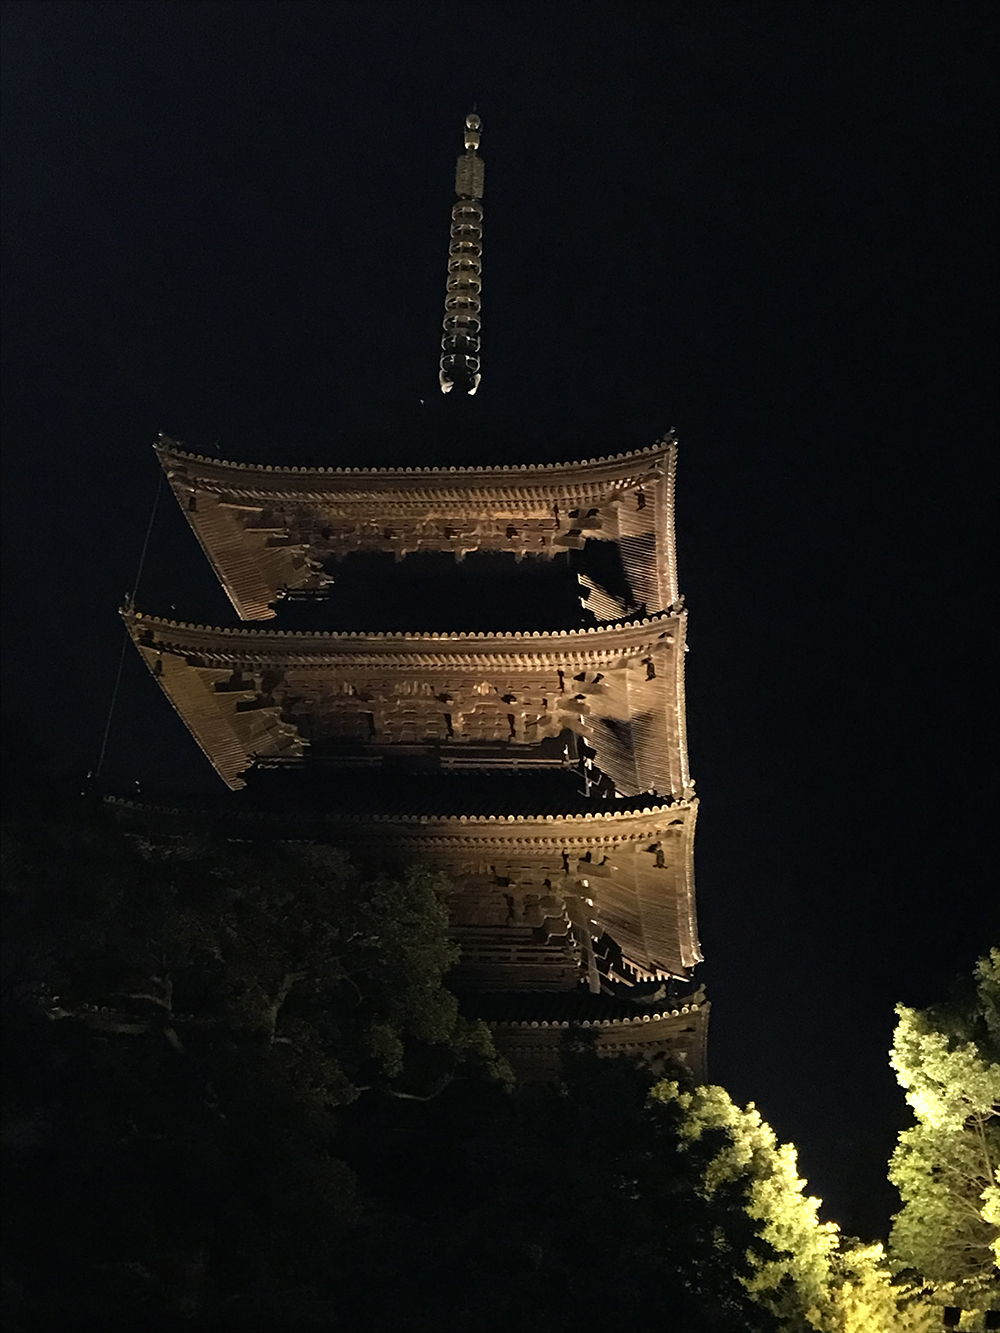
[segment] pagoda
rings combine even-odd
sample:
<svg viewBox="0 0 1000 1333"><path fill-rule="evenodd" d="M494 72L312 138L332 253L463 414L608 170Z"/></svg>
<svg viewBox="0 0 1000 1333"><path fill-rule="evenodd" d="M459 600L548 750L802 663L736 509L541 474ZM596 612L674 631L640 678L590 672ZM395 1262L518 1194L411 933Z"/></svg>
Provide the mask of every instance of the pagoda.
<svg viewBox="0 0 1000 1333"><path fill-rule="evenodd" d="M233 626L191 625L124 607L125 625L139 653L223 782L237 792L232 817L289 837L316 836L380 865L421 864L447 872L452 935L461 952L452 982L469 1014L482 1017L522 1078L549 1077L557 1070L562 1033L573 1026L593 1030L599 1051L679 1058L703 1078L709 1005L691 975L701 958L695 922L693 844L697 803L687 761L684 685L686 615L677 582L674 521L676 442L670 435L648 449L580 462L520 466L349 468L252 466L194 454L162 436L155 448L166 479L241 622ZM478 115L469 115L457 168L439 376L447 411L479 389L484 172Z"/></svg>

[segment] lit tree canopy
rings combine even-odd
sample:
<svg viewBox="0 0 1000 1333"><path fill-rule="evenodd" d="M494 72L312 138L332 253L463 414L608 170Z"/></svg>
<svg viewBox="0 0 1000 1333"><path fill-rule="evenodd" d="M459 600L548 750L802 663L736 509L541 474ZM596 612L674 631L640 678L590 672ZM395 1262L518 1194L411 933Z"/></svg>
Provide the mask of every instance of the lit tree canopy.
<svg viewBox="0 0 1000 1333"><path fill-rule="evenodd" d="M687 1090L669 1079L652 1088L652 1100L680 1105L684 1113L678 1129L683 1142L693 1147L724 1133L705 1162L700 1184L709 1197L724 1187L743 1186L747 1212L759 1230L759 1241L747 1252L743 1282L756 1302L778 1318L780 1327L790 1333L921 1333L938 1333L941 1309L931 1304L921 1284L892 1277L881 1244L864 1244L841 1237L837 1224L819 1221L820 1199L805 1195L806 1181L798 1174L796 1147L781 1143L753 1105L740 1108L721 1086L704 1086Z"/></svg>
<svg viewBox="0 0 1000 1333"><path fill-rule="evenodd" d="M902 1010L893 1058L919 1118L893 1159L904 1202L893 1239L896 1257L938 1282L936 1307L921 1284L891 1271L880 1246L843 1241L805 1190L792 1145L782 1145L754 1107L739 1108L722 1088L657 1077L645 1064L598 1057L585 1041L566 1044L563 1084L507 1097L509 1074L483 1027L464 1022L444 982L454 957L436 879L418 871L394 879L365 876L338 850L318 844L223 840L195 821L182 838L153 845L124 834L99 803L21 792L4 808L5 1181L15 1327L94 1327L125 1333L140 1327L248 1330L252 1328L441 1329L632 1327L646 1321L710 1333L937 1333L941 1299L963 1298L988 1267L997 1231L997 1052L1000 1035L1000 952L979 965L974 1001L939 1013ZM932 1267L941 1239L957 1235L958 1253Z"/></svg>
<svg viewBox="0 0 1000 1333"><path fill-rule="evenodd" d="M420 1198L410 1192L390 1225L380 1218L357 1268L370 1321L364 1329L405 1328L415 1333L452 1329L480 1333L503 1329L567 1333L580 1329L678 1328L688 1333L778 1333L778 1321L746 1288L751 1256L770 1252L746 1206L747 1176L738 1172L720 1181L710 1196L700 1183L718 1152L727 1152L732 1140L725 1126L708 1129L697 1141L680 1135L687 1113L678 1100L650 1099L653 1072L628 1058L600 1058L584 1043L569 1042L564 1051L564 1085L528 1089L519 1097L482 1102L440 1139Z"/></svg>
<svg viewBox="0 0 1000 1333"><path fill-rule="evenodd" d="M818 1312L825 1295L831 1255L838 1245L837 1226L818 1222L819 1199L808 1197L803 1192L806 1183L797 1173L795 1146L781 1143L753 1105L741 1109L720 1086L705 1086L686 1092L675 1082L667 1080L653 1088L652 1098L665 1103L677 1101L686 1113L681 1125L682 1139L693 1145L711 1131L726 1130L726 1140L708 1163L702 1184L709 1197L724 1185L742 1179L748 1188L747 1211L761 1228L761 1238L769 1244L768 1253L752 1252L746 1284L751 1293L789 1327L817 1327Z"/></svg>
<svg viewBox="0 0 1000 1333"><path fill-rule="evenodd" d="M814 1324L819 1333L939 1333L941 1326L941 1307L932 1302L926 1289L919 1284L891 1274L882 1244L845 1243L832 1255L825 1297Z"/></svg>
<svg viewBox="0 0 1000 1333"><path fill-rule="evenodd" d="M895 1260L918 1270L931 1282L964 1284L969 1294L995 1280L1000 1260L998 1249L1000 1146L1000 949L994 949L976 966L974 991L962 1001L921 1011L900 1005L890 1061L918 1123L902 1133L890 1165L890 1178L901 1194L903 1207L892 1222L891 1247Z"/></svg>

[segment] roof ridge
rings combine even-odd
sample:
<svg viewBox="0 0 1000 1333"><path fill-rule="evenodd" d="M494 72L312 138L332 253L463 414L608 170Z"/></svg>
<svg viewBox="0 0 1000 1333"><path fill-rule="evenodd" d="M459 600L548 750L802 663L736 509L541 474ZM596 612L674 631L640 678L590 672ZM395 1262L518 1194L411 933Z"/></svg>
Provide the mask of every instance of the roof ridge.
<svg viewBox="0 0 1000 1333"><path fill-rule="evenodd" d="M469 815L449 813L431 814L380 813L374 812L332 813L338 823L396 823L427 824L435 822L453 821L460 824L481 823L557 823L581 820L587 822L653 815L665 810L687 809L697 805L697 800L661 798L649 793L630 798L637 801L646 795L655 797L652 803L633 808L562 813L518 814L485 814ZM125 797L107 795L103 799L106 804L151 813L179 815L190 814L190 810L171 804L152 804ZM253 808L239 814L266 818L269 812ZM315 819L329 819L330 813L316 812Z"/></svg>
<svg viewBox="0 0 1000 1333"><path fill-rule="evenodd" d="M168 454L176 458L194 462L208 463L238 471L251 471L277 474L343 476L399 477L418 475L432 475L446 477L457 474L470 475L496 472L514 474L537 472L557 472L648 457L676 443L676 438L671 430L651 445L638 449L586 459L540 464L498 464L494 465L417 467L289 467L280 465L247 463L204 455L183 449L177 442L162 434L153 446L158 455Z"/></svg>
<svg viewBox="0 0 1000 1333"><path fill-rule="evenodd" d="M505 1020L485 1020L490 1028L569 1028L574 1027L597 1028L609 1028L640 1023L646 1023L679 1017L685 1014L698 1011L707 1005L707 1001L701 1001L685 1003L678 1007L615 1018L546 1020L511 1019Z"/></svg>
<svg viewBox="0 0 1000 1333"><path fill-rule="evenodd" d="M265 637L328 639L345 639L363 642L396 639L439 642L464 642L493 639L519 640L558 638L592 638L687 617L683 609L667 609L649 616L578 628L524 631L362 631L258 629L243 625L227 626L197 624L141 612L126 605L119 612L125 621L142 621L181 630L211 632L227 636L244 638Z"/></svg>

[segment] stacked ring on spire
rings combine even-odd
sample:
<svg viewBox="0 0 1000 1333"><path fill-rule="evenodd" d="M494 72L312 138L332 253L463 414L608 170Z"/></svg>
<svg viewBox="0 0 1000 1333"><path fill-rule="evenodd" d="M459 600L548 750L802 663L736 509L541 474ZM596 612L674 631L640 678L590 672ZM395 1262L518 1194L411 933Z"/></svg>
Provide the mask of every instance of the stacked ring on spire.
<svg viewBox="0 0 1000 1333"><path fill-rule="evenodd" d="M441 392L449 392L457 385L470 394L475 393L480 381L480 334L482 235L483 213L482 203L484 164L477 154L480 123L478 116L470 115L466 121L466 151L458 160L456 172L456 193L460 196L453 207L440 373Z"/></svg>

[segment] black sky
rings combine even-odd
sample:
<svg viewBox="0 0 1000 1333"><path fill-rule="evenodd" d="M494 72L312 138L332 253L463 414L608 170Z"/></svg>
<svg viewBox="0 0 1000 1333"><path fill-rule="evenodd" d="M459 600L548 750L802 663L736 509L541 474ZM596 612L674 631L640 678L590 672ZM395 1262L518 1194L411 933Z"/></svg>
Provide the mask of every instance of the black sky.
<svg viewBox="0 0 1000 1333"><path fill-rule="evenodd" d="M998 637L990 590L996 442L996 5L910 5L166 4L10 3L4 6L4 710L59 769L82 773L94 766L122 643L116 608L131 585L158 480L150 445L159 431L232 459L291 464L470 463L568 460L648 445L672 425L680 433L679 550L690 621L689 737L700 797L697 892L713 1014L710 1073L800 1146L803 1171L847 1228L877 1231L893 1205L883 1167L903 1111L885 1061L895 1002L929 1003L1000 934L990 870L998 753L988 705ZM478 103L486 164L483 379L468 457L429 456L442 403L435 382L452 180L463 115ZM211 787L214 778L152 681L130 653L108 752L108 779L120 788ZM147 610L231 624L233 615L171 499L163 497L138 600Z"/></svg>

